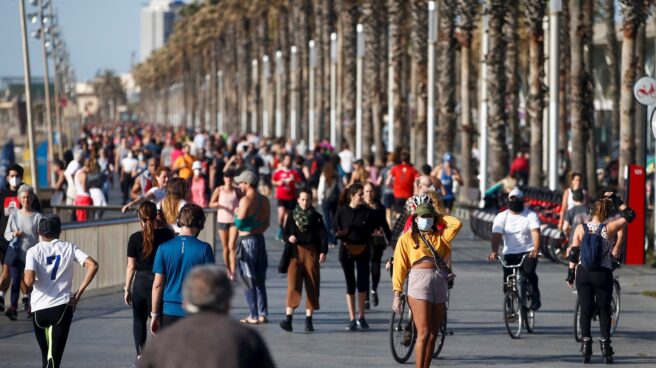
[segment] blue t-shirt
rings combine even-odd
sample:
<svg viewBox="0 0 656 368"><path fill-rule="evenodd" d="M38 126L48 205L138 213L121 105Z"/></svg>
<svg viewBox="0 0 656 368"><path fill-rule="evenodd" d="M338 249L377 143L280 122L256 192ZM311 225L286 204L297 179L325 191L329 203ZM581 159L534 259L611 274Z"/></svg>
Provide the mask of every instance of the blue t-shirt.
<svg viewBox="0 0 656 368"><path fill-rule="evenodd" d="M163 313L168 315L179 316L185 316L186 314L182 307L182 286L186 277L193 267L203 264L214 263L214 255L210 245L191 236L178 236L173 239L160 245L156 253L153 266L153 272L164 276L163 309Z"/></svg>

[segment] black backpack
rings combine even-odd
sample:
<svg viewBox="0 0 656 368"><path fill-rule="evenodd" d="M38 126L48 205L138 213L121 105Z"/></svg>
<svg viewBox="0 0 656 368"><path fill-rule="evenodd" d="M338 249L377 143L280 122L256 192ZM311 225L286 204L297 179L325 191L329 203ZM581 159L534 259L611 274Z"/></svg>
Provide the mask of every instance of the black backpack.
<svg viewBox="0 0 656 368"><path fill-rule="evenodd" d="M587 269L590 270L600 269L602 265L604 249L603 248L603 244L604 238L600 235L605 225L601 223L595 232L591 232L587 224L583 224L585 232L580 248L580 257L582 265Z"/></svg>

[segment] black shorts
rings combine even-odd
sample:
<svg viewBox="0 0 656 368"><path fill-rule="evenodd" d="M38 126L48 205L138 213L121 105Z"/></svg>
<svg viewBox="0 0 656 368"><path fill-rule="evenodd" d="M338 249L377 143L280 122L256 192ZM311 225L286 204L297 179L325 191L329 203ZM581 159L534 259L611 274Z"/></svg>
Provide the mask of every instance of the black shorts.
<svg viewBox="0 0 656 368"><path fill-rule="evenodd" d="M294 209L296 206L297 201L295 200L289 200L277 199L278 207L283 207L288 210L294 210Z"/></svg>
<svg viewBox="0 0 656 368"><path fill-rule="evenodd" d="M393 206L394 207L392 207L394 211L400 213L404 210L406 202L408 198L399 198L395 197L394 199Z"/></svg>
<svg viewBox="0 0 656 368"><path fill-rule="evenodd" d="M272 174L260 174L260 180L259 184L262 185L269 187L272 187Z"/></svg>
<svg viewBox="0 0 656 368"><path fill-rule="evenodd" d="M452 210L454 203L454 198L450 198L452 199L443 199L443 204L446 209Z"/></svg>

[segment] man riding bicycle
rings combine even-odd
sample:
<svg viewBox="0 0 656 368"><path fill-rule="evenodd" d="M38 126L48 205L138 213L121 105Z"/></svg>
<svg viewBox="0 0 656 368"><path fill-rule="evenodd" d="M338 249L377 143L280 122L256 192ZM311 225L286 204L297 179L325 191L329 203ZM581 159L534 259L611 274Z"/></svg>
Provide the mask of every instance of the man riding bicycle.
<svg viewBox="0 0 656 368"><path fill-rule="evenodd" d="M536 269L538 261L537 257L540 245L540 224L537 214L533 211L524 207L523 192L515 187L509 194L508 209L496 215L493 222L491 245L492 250L488 257L489 261L495 261L498 257L498 249L503 239L503 260L509 265L515 265L520 263L524 255L529 254L527 258L520 269L521 276L519 281L520 295L521 302L524 302L526 281L532 286L533 291L530 308L535 311L541 306ZM504 294L507 290L505 285L507 276L512 273L512 269L504 268L503 282L504 286Z"/></svg>

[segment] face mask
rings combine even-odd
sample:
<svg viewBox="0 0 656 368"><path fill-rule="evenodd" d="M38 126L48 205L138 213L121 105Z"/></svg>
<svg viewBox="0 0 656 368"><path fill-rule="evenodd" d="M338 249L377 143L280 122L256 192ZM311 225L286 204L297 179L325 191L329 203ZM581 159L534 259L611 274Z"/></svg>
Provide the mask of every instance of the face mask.
<svg viewBox="0 0 656 368"><path fill-rule="evenodd" d="M193 170L193 171L196 176L200 176L201 170L195 169L197 170Z"/></svg>
<svg viewBox="0 0 656 368"><path fill-rule="evenodd" d="M21 182L21 178L17 177L11 177L13 178L9 178L8 181L11 187L16 187L20 186Z"/></svg>
<svg viewBox="0 0 656 368"><path fill-rule="evenodd" d="M128 152L127 155L128 158L132 158L133 156L134 155L130 152Z"/></svg>
<svg viewBox="0 0 656 368"><path fill-rule="evenodd" d="M141 162L142 161L144 160L144 156L143 155L139 155L138 158Z"/></svg>
<svg viewBox="0 0 656 368"><path fill-rule="evenodd" d="M426 218L418 217L416 220L417 225L419 230L422 231L427 231L431 229L433 225L434 219L432 218Z"/></svg>
<svg viewBox="0 0 656 368"><path fill-rule="evenodd" d="M524 209L524 205L523 201L519 200L512 200L508 202L508 207L512 212L519 213Z"/></svg>

